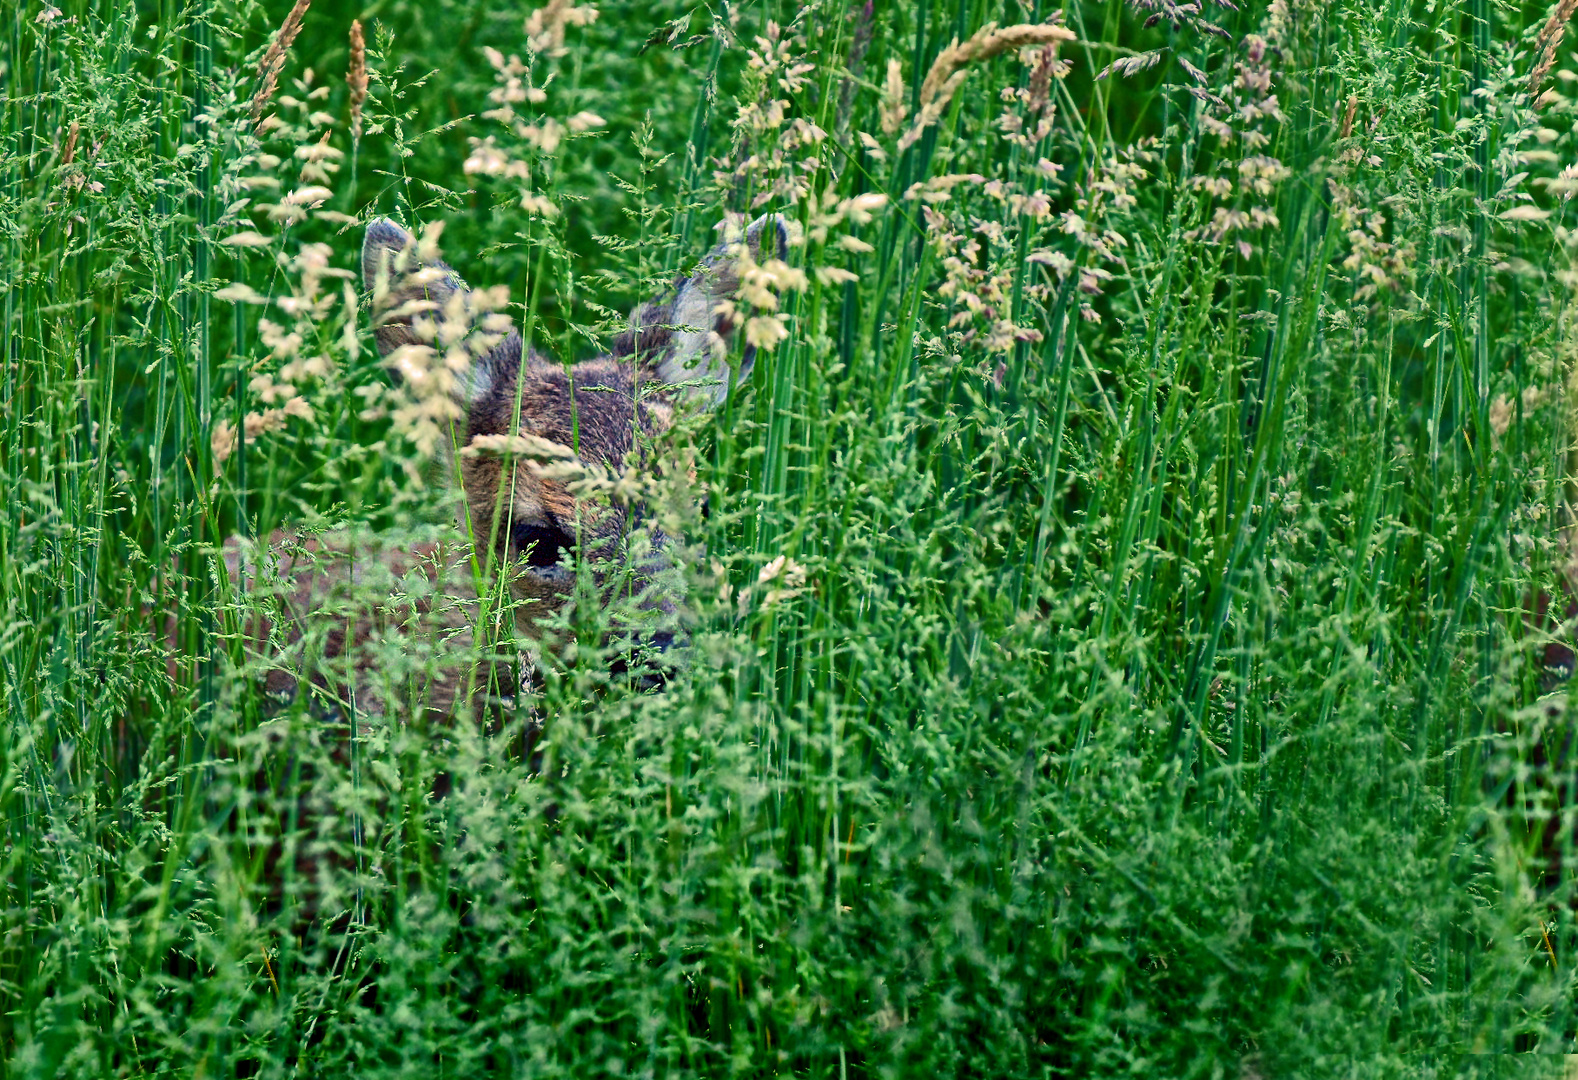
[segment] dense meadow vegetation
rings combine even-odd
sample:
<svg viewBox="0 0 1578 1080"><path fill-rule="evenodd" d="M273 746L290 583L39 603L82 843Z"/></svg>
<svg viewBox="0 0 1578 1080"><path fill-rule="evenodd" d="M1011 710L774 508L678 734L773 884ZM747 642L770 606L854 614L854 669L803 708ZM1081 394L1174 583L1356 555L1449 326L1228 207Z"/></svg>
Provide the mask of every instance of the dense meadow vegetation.
<svg viewBox="0 0 1578 1080"><path fill-rule="evenodd" d="M0 7L0 491L0 1076L1363 1076L1551 1073L1578 1038L1572 751L1558 621L1569 523L1578 58L1561 38L1573 6L1437 0L958 0L761 2L415 0L10 2ZM454 535L449 416L411 377L392 383L372 345L357 263L365 223L387 215L422 233L540 349L569 362L605 350L633 307L714 244L714 225L771 211L794 223L787 261L761 266L737 301L734 360L755 349L755 369L715 412L685 416L627 482L685 567L685 651L664 685L610 675L604 630L620 609L586 575L552 652L519 635L503 590L483 573L475 626L453 641L389 632L364 643L386 707L359 709L277 692L244 631L279 600L266 577L232 582L219 555L227 536L374 534L397 546ZM485 713L441 722L421 705L425 669L470 649L525 677ZM419 575L367 579L378 602L421 593Z"/></svg>

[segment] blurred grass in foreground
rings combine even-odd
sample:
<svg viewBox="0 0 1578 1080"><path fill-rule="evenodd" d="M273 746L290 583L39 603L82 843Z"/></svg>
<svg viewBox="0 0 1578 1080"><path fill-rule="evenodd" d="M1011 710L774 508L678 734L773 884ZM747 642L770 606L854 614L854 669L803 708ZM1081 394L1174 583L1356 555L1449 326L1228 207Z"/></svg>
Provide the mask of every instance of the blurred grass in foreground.
<svg viewBox="0 0 1578 1080"><path fill-rule="evenodd" d="M4 271L0 563L0 1063L3 1076L213 1075L1439 1075L1561 1069L1560 1060L1465 1055L1573 1049L1575 955L1570 828L1545 827L1573 770L1564 694L1542 664L1551 629L1524 614L1567 562L1575 102L1568 54L1531 86L1549 37L1546 7L1290 1L1232 9L1070 2L1058 51L1004 45L984 25L1042 23L1055 9L1025 4L600 5L597 19L488 3L315 4L259 127L251 121L257 66L284 11L207 0L192 6L12 5L4 16L0 207ZM693 559L691 660L664 694L637 694L551 663L526 713L545 719L547 768L534 774L499 735L382 721L356 738L264 696L236 637L259 598L230 588L214 555L225 536L353 522L394 537L448 522L442 475L421 460L342 284L371 215L445 224L444 253L474 285L508 284L517 326L560 357L590 356L650 287L702 253L725 211L798 220L804 288L786 289L749 389L674 438L698 446L706 516L676 506ZM345 34L366 21L371 79L361 137L350 134ZM414 662L390 645L392 683Z"/></svg>

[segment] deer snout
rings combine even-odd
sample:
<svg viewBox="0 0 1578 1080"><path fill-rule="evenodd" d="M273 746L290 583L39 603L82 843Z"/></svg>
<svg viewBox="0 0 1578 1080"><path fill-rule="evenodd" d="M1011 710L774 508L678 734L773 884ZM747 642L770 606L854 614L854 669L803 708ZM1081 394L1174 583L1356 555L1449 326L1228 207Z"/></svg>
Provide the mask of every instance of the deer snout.
<svg viewBox="0 0 1578 1080"><path fill-rule="evenodd" d="M617 640L609 664L609 675L615 679L632 678L638 690L646 691L664 689L670 678L677 673L686 643L680 635L670 630L659 630L650 633L629 635Z"/></svg>
<svg viewBox="0 0 1578 1080"><path fill-rule="evenodd" d="M680 629L680 612L683 605L683 579L673 561L666 538L657 533L652 550L632 561L623 604L617 603L611 608L610 630L604 641L609 653L609 673L616 677L634 676L639 690L661 689L680 666L688 642Z"/></svg>

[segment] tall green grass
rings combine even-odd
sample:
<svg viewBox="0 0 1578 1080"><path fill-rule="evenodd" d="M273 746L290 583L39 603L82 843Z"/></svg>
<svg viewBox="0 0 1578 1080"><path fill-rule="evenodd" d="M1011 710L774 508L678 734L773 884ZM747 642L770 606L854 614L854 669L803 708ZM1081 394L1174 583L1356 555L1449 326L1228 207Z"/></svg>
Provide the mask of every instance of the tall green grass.
<svg viewBox="0 0 1578 1080"><path fill-rule="evenodd" d="M283 128L250 123L256 66L284 9L206 0L195 5L12 4L3 14L0 232L4 293L0 547L0 1074L8 1076L1433 1075L1558 1067L1476 1055L1572 1049L1576 1035L1570 798L1573 782L1564 688L1543 662L1554 628L1529 614L1566 565L1572 257L1573 61L1562 52L1537 109L1527 86L1546 7L1287 0L1160 19L1122 3L603 5L532 70L548 99L519 113L604 121L549 152L484 113L499 83L481 45L526 56L524 13L505 3L314 4L270 108ZM688 660L664 691L646 694L552 659L499 732L389 717L351 729L268 697L239 633L269 593L233 587L215 555L225 537L348 522L395 538L451 526L444 479L369 395L386 383L357 312L341 305L299 325L330 374L297 381L313 411L218 454L213 430L271 406L254 376L280 377L260 307L213 295L236 281L275 301L300 287L303 244L351 270L368 217L444 223L444 254L474 285L508 284L515 320L535 346L572 360L598 351L634 304L705 250L722 215L773 211L800 223L805 288L781 293L787 335L716 415L685 424L665 452L696 451L695 492L667 507L690 565ZM1073 34L1043 113L1025 118L1038 76L1015 50L975 63L931 125L912 131L927 70L954 38L1060 14ZM257 209L300 182L296 150L325 134L340 152L327 211L288 225ZM363 137L348 134L345 32L367 22L373 78ZM464 171L486 137L528 168L523 179ZM886 196L868 223L818 224L828 207L866 193ZM1017 145L1003 138L1004 111L1051 127ZM424 664L394 645L380 658L395 685ZM510 739L540 719L544 756L523 761ZM521 209L528 189L558 207L551 217ZM256 250L224 242L246 229L271 238ZM607 616L581 609L583 642Z"/></svg>

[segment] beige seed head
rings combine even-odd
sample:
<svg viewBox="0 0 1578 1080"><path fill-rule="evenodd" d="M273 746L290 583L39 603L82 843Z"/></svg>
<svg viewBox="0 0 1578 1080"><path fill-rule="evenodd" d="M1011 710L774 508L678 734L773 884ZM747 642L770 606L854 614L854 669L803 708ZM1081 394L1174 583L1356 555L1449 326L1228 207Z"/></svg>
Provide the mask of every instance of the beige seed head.
<svg viewBox="0 0 1578 1080"><path fill-rule="evenodd" d="M1536 97L1546 76L1554 65L1557 49L1564 35L1566 25L1578 9L1578 0L1561 0L1537 36L1534 45L1534 51L1539 54L1539 59L1529 77L1528 92L1531 97Z"/></svg>
<svg viewBox="0 0 1578 1080"><path fill-rule="evenodd" d="M570 0L550 0L545 6L532 12L526 21L525 30L531 50L539 54L553 56L563 55L565 51L566 28L570 26L584 27L595 21L598 15L598 10L595 5L576 5Z"/></svg>
<svg viewBox="0 0 1578 1080"><path fill-rule="evenodd" d="M259 65L260 84L252 105L252 117L255 124L260 119L276 89L279 74L283 67L286 53L300 32L302 20L312 0L297 0L282 24L277 36Z"/></svg>
<svg viewBox="0 0 1578 1080"><path fill-rule="evenodd" d="M896 59L889 59L887 63L884 99L881 111L880 123L883 133L889 135L897 134L903 123L904 115L903 103L904 87L901 62Z"/></svg>
<svg viewBox="0 0 1578 1080"><path fill-rule="evenodd" d="M1056 47L1056 43L1075 40L1075 34L1065 27L1055 24L1020 24L1000 29L989 23L962 44L956 40L936 58L923 81L920 94L920 103L923 108L943 95L954 74L971 64L991 58L1005 52L1033 45Z"/></svg>
<svg viewBox="0 0 1578 1080"><path fill-rule="evenodd" d="M1358 95L1350 95L1347 100L1345 113L1339 133L1339 138L1347 138L1351 135L1358 104Z"/></svg>
<svg viewBox="0 0 1578 1080"><path fill-rule="evenodd" d="M214 462L216 468L222 465L234 451L237 443L237 433L235 427L227 421L219 421L214 426L211 432L210 447Z"/></svg>
<svg viewBox="0 0 1578 1080"><path fill-rule="evenodd" d="M1505 435L1511 423L1513 412L1510 402L1505 395L1498 395L1492 402L1489 409L1489 421L1493 431L1497 437Z"/></svg>
<svg viewBox="0 0 1578 1080"><path fill-rule="evenodd" d="M359 139L362 131L362 110L367 94L368 81L366 61L366 48L362 25L359 20L353 20L349 31L350 55L347 78L350 94L350 106L351 128L353 139Z"/></svg>
<svg viewBox="0 0 1578 1080"><path fill-rule="evenodd" d="M999 29L995 23L989 23L963 43L956 40L938 55L922 83L919 98L920 108L910 129L899 142L900 151L914 144L925 130L937 122L962 83L970 65L1010 51L1037 45L1044 50L1041 59L1052 72L1058 43L1075 40L1075 33L1057 23L1019 24Z"/></svg>

